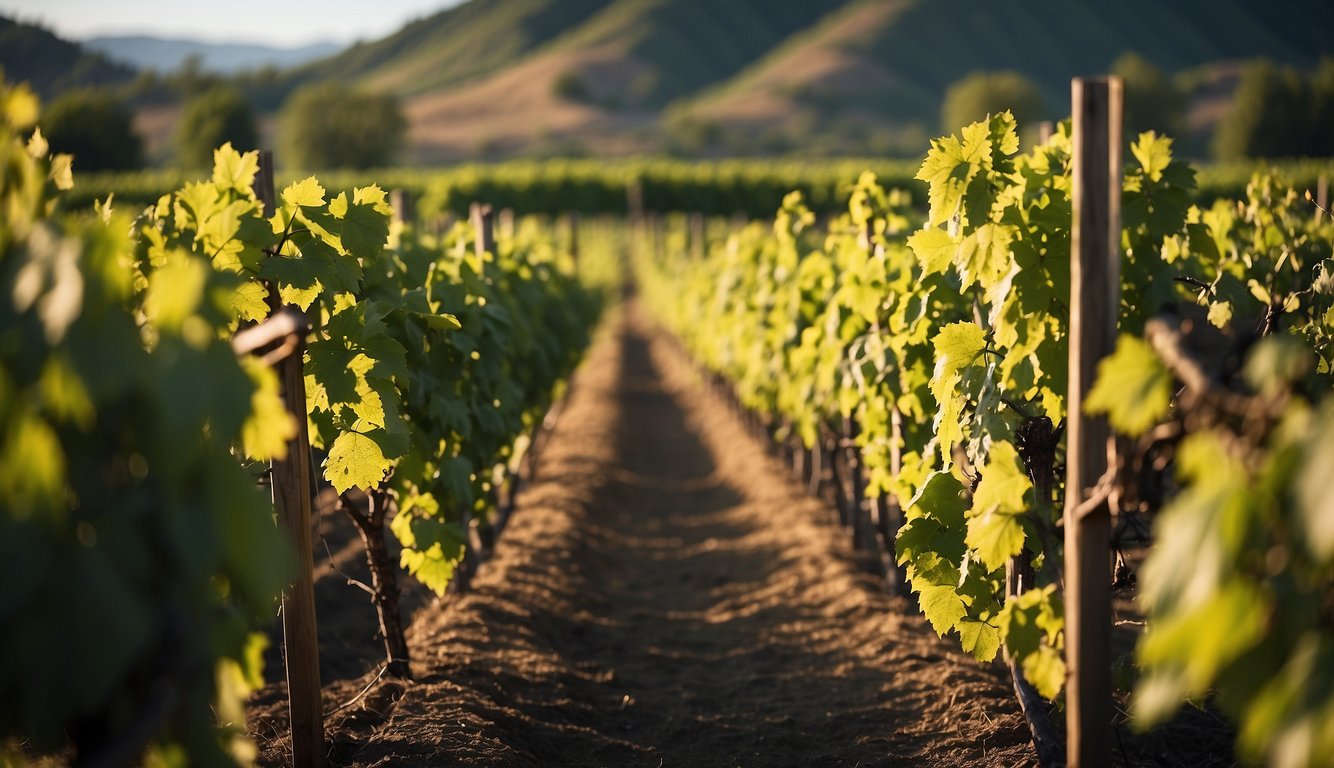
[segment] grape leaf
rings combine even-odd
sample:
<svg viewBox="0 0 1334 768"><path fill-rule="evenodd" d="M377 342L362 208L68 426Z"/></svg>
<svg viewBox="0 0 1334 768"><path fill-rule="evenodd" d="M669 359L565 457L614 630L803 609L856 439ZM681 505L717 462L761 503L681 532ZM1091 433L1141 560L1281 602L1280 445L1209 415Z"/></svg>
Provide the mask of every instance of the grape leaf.
<svg viewBox="0 0 1334 768"><path fill-rule="evenodd" d="M941 585L924 585L919 590L919 603L922 611L938 635L942 636L968 614L965 605L953 586Z"/></svg>
<svg viewBox="0 0 1334 768"><path fill-rule="evenodd" d="M986 622L969 618L962 618L958 623L957 629L960 636L962 649L980 662L989 662L994 659L1000 648L1000 632L998 628Z"/></svg>
<svg viewBox="0 0 1334 768"><path fill-rule="evenodd" d="M944 273L954 261L955 255L959 248L958 242L944 229L937 227L922 228L908 237L907 243L921 265L923 276Z"/></svg>
<svg viewBox="0 0 1334 768"><path fill-rule="evenodd" d="M303 207L317 208L324 205L325 190L313 176L297 182L294 182L283 190L281 194L282 198L287 205L298 208Z"/></svg>
<svg viewBox="0 0 1334 768"><path fill-rule="evenodd" d="M1001 440L993 442L976 491L970 513L966 543L975 550L986 568L993 570L1003 567L1006 560L1022 551L1025 536L1020 516L1026 509L1027 494L1033 489L1031 483L1022 470L1017 452L1011 443Z"/></svg>
<svg viewBox="0 0 1334 768"><path fill-rule="evenodd" d="M1133 437L1137 437L1162 420L1170 409L1172 393L1172 376L1146 341L1123 333L1119 338L1114 352L1099 362L1096 380L1085 402L1085 411L1090 414L1106 414L1109 422L1116 430Z"/></svg>
<svg viewBox="0 0 1334 768"><path fill-rule="evenodd" d="M385 475L392 467L392 462L386 458L379 444L370 437L354 432L344 432L338 436L330 447L325 464L325 476L340 494L353 487L365 490L375 488L383 480Z"/></svg>

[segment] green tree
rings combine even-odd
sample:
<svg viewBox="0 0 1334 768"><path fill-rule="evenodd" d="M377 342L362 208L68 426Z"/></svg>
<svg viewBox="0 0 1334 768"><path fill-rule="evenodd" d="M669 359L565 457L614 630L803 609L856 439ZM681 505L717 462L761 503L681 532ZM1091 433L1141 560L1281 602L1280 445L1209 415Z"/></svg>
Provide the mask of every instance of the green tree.
<svg viewBox="0 0 1334 768"><path fill-rule="evenodd" d="M280 131L283 142L284 161L288 165L310 170L330 168L367 168L391 164L400 151L406 130L406 121L397 102L392 96L363 92L337 82L326 82L302 87L293 93L285 103L280 118Z"/></svg>
<svg viewBox="0 0 1334 768"><path fill-rule="evenodd" d="M1269 60L1261 59L1250 63L1243 69L1228 115L1218 124L1213 143L1214 154L1220 159L1287 157L1311 154L1311 86L1296 69L1278 67Z"/></svg>
<svg viewBox="0 0 1334 768"><path fill-rule="evenodd" d="M142 167L143 161L143 141L133 130L131 114L107 93L96 89L77 89L65 93L53 100L43 116L41 128L53 151L73 155L75 169L79 171L103 171L126 170Z"/></svg>
<svg viewBox="0 0 1334 768"><path fill-rule="evenodd" d="M211 167L214 149L229 141L240 152L258 148L258 136L253 109L243 94L237 89L227 86L217 86L197 94L185 104L174 137L178 161L183 166L194 169Z"/></svg>
<svg viewBox="0 0 1334 768"><path fill-rule="evenodd" d="M1310 128L1310 155L1323 157L1334 156L1334 57L1322 57L1310 83L1313 106L1313 116Z"/></svg>
<svg viewBox="0 0 1334 768"><path fill-rule="evenodd" d="M1041 119L1043 107L1041 94L1035 85L1018 72L1008 70L993 72L974 72L949 86L946 92L941 111L942 128L948 132L955 131L961 127L1007 110L1012 113L1020 127L1034 124Z"/></svg>
<svg viewBox="0 0 1334 768"><path fill-rule="evenodd" d="M1153 64L1135 52L1127 52L1116 59L1111 66L1112 74L1121 77L1124 83L1124 128L1126 136L1131 139L1142 132L1151 130L1174 137L1180 134L1184 125L1185 95Z"/></svg>

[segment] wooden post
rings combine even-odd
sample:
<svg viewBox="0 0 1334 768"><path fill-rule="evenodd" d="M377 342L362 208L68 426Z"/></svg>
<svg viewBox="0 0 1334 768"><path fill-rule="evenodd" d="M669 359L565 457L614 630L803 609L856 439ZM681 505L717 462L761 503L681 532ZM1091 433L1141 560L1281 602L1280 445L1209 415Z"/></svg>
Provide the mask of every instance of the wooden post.
<svg viewBox="0 0 1334 768"><path fill-rule="evenodd" d="M272 463L270 476L273 498L279 525L291 539L297 559L296 579L282 594L284 652L289 692L289 706L294 768L323 768L326 762L313 582L312 511L312 481L303 366L305 335L299 333L295 350L276 365L282 396L287 410L297 422L297 433L287 444L286 458ZM265 214L270 216L275 209L272 153L266 150L260 153L259 171L254 182L257 197L263 202ZM276 290L271 290L272 310L278 311Z"/></svg>
<svg viewBox="0 0 1334 768"><path fill-rule="evenodd" d="M500 210L498 214L498 222L499 236L504 239L509 240L513 239L517 230L516 215L514 209L506 207Z"/></svg>
<svg viewBox="0 0 1334 768"><path fill-rule="evenodd" d="M1325 212L1329 210L1329 181L1328 176L1322 173L1317 178L1316 199L1317 209L1315 213L1316 220L1319 221L1321 217L1326 215Z"/></svg>
<svg viewBox="0 0 1334 768"><path fill-rule="evenodd" d="M1105 419L1085 416L1083 402L1094 381L1097 364L1114 348L1119 304L1123 87L1120 78L1077 78L1072 81L1073 143L1071 302L1065 532L1065 585L1068 765L1072 768L1095 768L1110 764L1111 672L1110 512L1105 503L1082 515L1077 512L1087 494L1106 471L1111 433Z"/></svg>
<svg viewBox="0 0 1334 768"><path fill-rule="evenodd" d="M474 249L477 256L480 260L485 252L495 255L495 244L493 224L493 213L491 205L479 203L472 203L470 207L470 219L474 229Z"/></svg>
<svg viewBox="0 0 1334 768"><path fill-rule="evenodd" d="M478 567L486 555L485 547L489 532L484 532L478 521L473 518L471 510L466 509L462 510L462 521L467 542L462 561L457 567L449 588L453 593L464 593L469 591L472 579ZM474 202L470 206L470 219L474 229L474 252L485 273L485 253L495 254L495 246L493 226L493 213L491 205Z"/></svg>
<svg viewBox="0 0 1334 768"><path fill-rule="evenodd" d="M392 210L393 221L400 225L407 225L412 223L414 219L412 208L412 194L404 189L395 189L390 192L390 203Z"/></svg>
<svg viewBox="0 0 1334 768"><path fill-rule="evenodd" d="M1053 121L1039 121L1037 128L1037 138L1039 144L1045 144L1050 140L1054 132L1054 126Z"/></svg>
<svg viewBox="0 0 1334 768"><path fill-rule="evenodd" d="M692 259L696 262L703 261L707 253L706 232L706 219L704 214L699 212L692 212L688 218L690 250Z"/></svg>
<svg viewBox="0 0 1334 768"><path fill-rule="evenodd" d="M567 212L566 218L569 235L569 251L577 270L580 255L579 250L579 238L580 214L576 211Z"/></svg>

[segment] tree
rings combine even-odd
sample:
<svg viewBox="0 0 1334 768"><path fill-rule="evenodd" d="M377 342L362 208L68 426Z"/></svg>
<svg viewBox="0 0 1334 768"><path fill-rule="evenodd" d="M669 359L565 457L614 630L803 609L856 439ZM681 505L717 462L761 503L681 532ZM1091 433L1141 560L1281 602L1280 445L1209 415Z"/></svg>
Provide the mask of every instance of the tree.
<svg viewBox="0 0 1334 768"><path fill-rule="evenodd" d="M214 149L229 141L240 152L258 148L258 136L253 109L243 94L232 86L217 86L197 94L185 104L174 137L178 161L182 166L194 169L211 167Z"/></svg>
<svg viewBox="0 0 1334 768"><path fill-rule="evenodd" d="M949 86L946 92L941 111L942 130L950 132L994 114L1009 110L1021 127L1034 124L1041 119L1043 105L1040 92L1030 81L1016 71L1007 70L995 72L974 72Z"/></svg>
<svg viewBox="0 0 1334 768"><path fill-rule="evenodd" d="M1151 130L1163 135L1176 136L1183 130L1185 100L1184 95L1158 68L1137 53L1129 52L1117 58L1111 66L1112 74L1121 77L1124 83L1124 130L1127 137L1134 138L1140 133Z"/></svg>
<svg viewBox="0 0 1334 768"><path fill-rule="evenodd" d="M1249 63L1242 71L1230 111L1217 127L1213 144L1214 155L1223 160L1266 157L1287 157L1311 154L1312 119L1310 84L1295 69L1278 67L1269 60L1261 59Z"/></svg>
<svg viewBox="0 0 1334 768"><path fill-rule="evenodd" d="M1334 154L1334 57L1325 56L1321 59L1310 83L1313 104L1309 153L1313 156L1328 157Z"/></svg>
<svg viewBox="0 0 1334 768"><path fill-rule="evenodd" d="M104 171L127 170L141 167L143 163L143 141L133 130L131 114L108 94L96 89L76 89L65 93L53 100L43 116L41 129L54 152L74 155L74 166L77 171Z"/></svg>
<svg viewBox="0 0 1334 768"><path fill-rule="evenodd" d="M330 168L366 168L388 165L395 159L402 145L406 129L406 121L397 102L392 96L359 91L338 82L328 82L304 86L292 93L284 105L280 118L280 130L284 146L284 160L288 165L310 170Z"/></svg>

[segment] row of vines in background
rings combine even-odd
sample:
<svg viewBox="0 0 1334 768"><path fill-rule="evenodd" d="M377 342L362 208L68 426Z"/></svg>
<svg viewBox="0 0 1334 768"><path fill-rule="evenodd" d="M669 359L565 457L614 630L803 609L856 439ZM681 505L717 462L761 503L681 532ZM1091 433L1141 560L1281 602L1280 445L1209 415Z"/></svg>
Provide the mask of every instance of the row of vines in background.
<svg viewBox="0 0 1334 768"><path fill-rule="evenodd" d="M588 214L623 214L637 205L652 212L700 212L712 215L769 217L787 192L800 190L806 205L820 215L835 215L844 207L849 185L863 170L873 171L885 186L911 192L918 208L926 203L926 189L914 176L917 163L876 159L847 159L816 161L747 160L685 161L665 159L559 159L467 165L437 169L386 169L370 172L331 172L322 176L331 189L351 189L372 179L383 187L409 190L418 201L419 218L425 221L444 214L466 215L469 203L479 200L525 212L556 215L572 209ZM85 208L113 194L124 203L149 205L187 180L178 170L89 175L62 200L71 209ZM1258 166L1250 161L1204 167L1192 195L1203 204L1244 196L1247 182ZM1282 173L1294 184L1315 189L1320 177L1334 176L1334 164L1325 159L1285 162Z"/></svg>
<svg viewBox="0 0 1334 768"><path fill-rule="evenodd" d="M302 367L312 456L286 459L319 463L319 484L332 488L367 540L391 673L410 674L397 615L395 564L386 560L385 522L403 546L401 565L439 594L453 581L469 540L498 522L500 494L583 350L616 277L591 248L577 265L552 222L523 222L511 236L475 249L478 231L467 221L432 235L393 221L386 194L374 184L331 195L314 177L286 185L270 211L255 193L259 154L218 149L211 179L186 183L142 211L115 201L82 216L56 213L74 184L68 157L49 158L37 124L37 101L22 87L0 91L3 109L0 342L0 490L0 549L13 567L0 595L3 653L0 676L0 748L6 760L52 753L121 765L144 754L167 765L249 758L240 703L260 678L261 628L296 564L272 519L273 503L261 492L269 458L284 458L296 426L280 399L278 378L258 360L237 358L226 340L285 305L304 311L312 327Z"/></svg>
<svg viewBox="0 0 1334 768"><path fill-rule="evenodd" d="M1005 654L1020 683L1058 700L1065 682L1062 523L1071 282L1071 137L1067 123L1042 145L1021 154L1013 118L1004 113L935 141L916 175L929 189L925 216L867 172L852 190L846 211L823 228L799 192L788 195L771 225L753 223L702 250L639 251L636 262L643 303L706 368L729 381L740 403L763 419L778 440L798 439L816 457L832 436L857 446L867 497L888 497L877 514L902 510L880 542L905 573L926 620L982 662ZM1313 765L1334 752L1334 685L1334 631L1334 509L1319 488L1334 472L1329 430L1334 293L1333 223L1276 175L1255 175L1242 197L1199 206L1194 169L1172 157L1171 140L1148 132L1134 139L1123 177L1121 343L1101 369L1087 406L1139 444L1122 452L1118 481L1101 483L1117 528L1118 585L1134 583L1125 552L1154 529L1152 552L1137 579L1148 622L1130 678L1136 723L1149 727L1217 688L1217 704L1239 724L1239 754L1279 765ZM1180 352L1182 338L1211 352L1212 367Z"/></svg>

